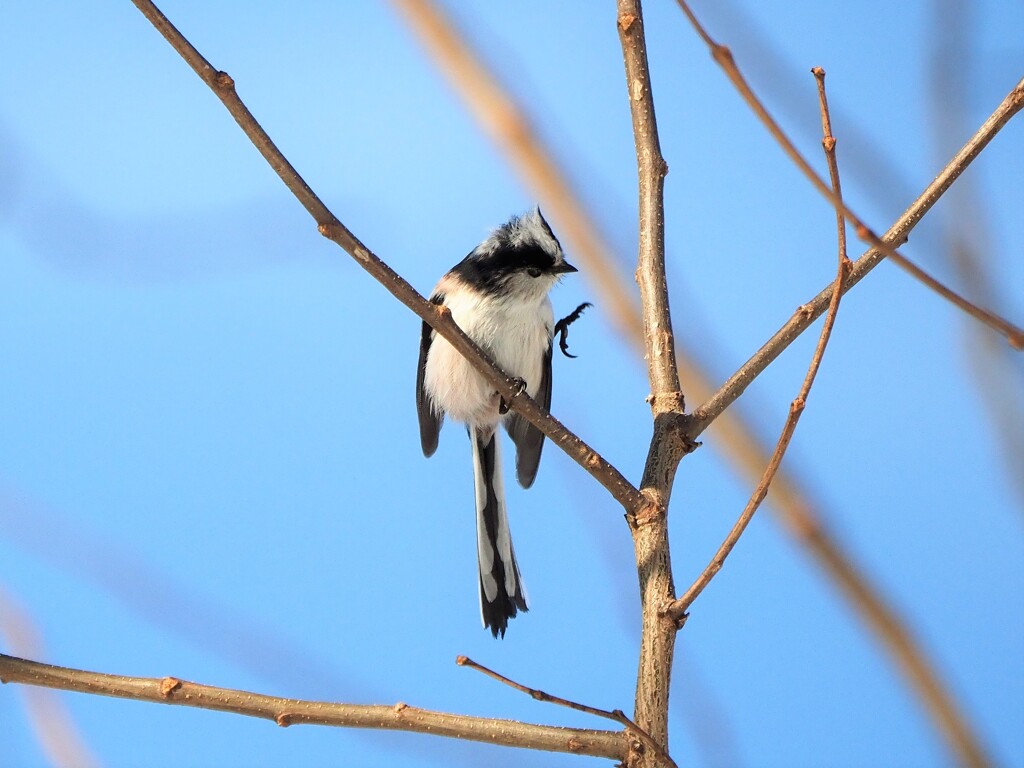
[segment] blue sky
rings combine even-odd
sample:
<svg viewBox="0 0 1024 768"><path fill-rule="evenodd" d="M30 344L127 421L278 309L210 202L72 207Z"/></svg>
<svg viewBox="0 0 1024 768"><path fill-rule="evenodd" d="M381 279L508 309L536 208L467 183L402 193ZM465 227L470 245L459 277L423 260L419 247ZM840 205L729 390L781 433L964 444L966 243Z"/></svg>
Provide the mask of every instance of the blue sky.
<svg viewBox="0 0 1024 768"><path fill-rule="evenodd" d="M279 695L367 703L404 702L448 711L601 728L604 722L537 703L453 663L462 653L527 684L600 707L631 709L638 641L636 574L622 511L583 471L549 445L534 488L508 490L513 529L532 608L496 643L478 624L469 446L460 428L448 427L432 460L420 455L413 396L419 322L323 237L213 96L130 3L42 3L6 3L0 11L0 590L33 620L51 663L131 675L166 676ZM894 267L884 264L844 300L833 340L786 464L811 490L831 529L908 623L999 764L1024 766L1024 516L1018 491L1024 458L1004 451L970 361L988 336ZM538 201L477 127L388 3L165 3L160 7L211 62L234 77L242 98L314 190L362 240L424 293L494 226ZM672 698L672 752L690 765L949 765L940 737L872 636L766 508L679 634ZM719 380L730 374L834 273L834 217L747 112L673 3L648 3L645 14L663 150L671 169L666 188L668 262L677 334ZM812 65L826 68L847 201L880 232L911 202L956 148L940 141L930 71L937 55L965 77L967 98L949 133L962 143L1022 76L1024 12L1017 3L970 3L964 49L936 47L936 3L695 3L804 151L822 168ZM614 245L625 275L631 274L636 234L635 158L612 3L447 4L476 47L522 101ZM63 698L91 751L103 765L577 765L584 759L398 734L272 725L229 715L70 694ZM651 433L645 373L598 305L573 327L574 360L556 359L553 412L637 482ZM947 230L966 231L983 249L998 309L1019 324L1024 318L1024 126L1011 122L962 179L982 203L968 222L945 200L916 231L905 253L953 284L959 279L943 247ZM680 468L670 514L676 587L682 591L706 563L751 492L716 450L714 430ZM739 402L766 439L775 440L814 345L808 334L771 367ZM27 722L18 687L0 687L0 764L47 765ZM554 290L556 314L595 297L584 270ZM1020 408L1021 356L992 369Z"/></svg>

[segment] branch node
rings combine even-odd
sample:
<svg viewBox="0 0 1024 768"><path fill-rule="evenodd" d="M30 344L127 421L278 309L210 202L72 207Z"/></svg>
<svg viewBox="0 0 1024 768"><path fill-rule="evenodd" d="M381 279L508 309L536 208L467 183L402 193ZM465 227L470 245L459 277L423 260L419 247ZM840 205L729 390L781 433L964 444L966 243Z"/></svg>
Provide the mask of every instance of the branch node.
<svg viewBox="0 0 1024 768"><path fill-rule="evenodd" d="M577 737L573 736L567 740L566 745L569 752L574 753L578 753L583 749L583 745Z"/></svg>
<svg viewBox="0 0 1024 768"><path fill-rule="evenodd" d="M797 414L803 411L805 407L806 403L806 398L801 396L793 400L790 407L790 414Z"/></svg>
<svg viewBox="0 0 1024 768"><path fill-rule="evenodd" d="M160 693L165 698L171 698L174 693L181 688L183 684L181 680L171 677L164 677L160 683Z"/></svg>
<svg viewBox="0 0 1024 768"><path fill-rule="evenodd" d="M636 15L632 14L621 14L618 19L618 25L623 32L628 32L636 21L637 19Z"/></svg>
<svg viewBox="0 0 1024 768"><path fill-rule="evenodd" d="M734 58L730 48L724 45L716 43L713 43L711 47L712 49L712 57L722 66L734 66Z"/></svg>
<svg viewBox="0 0 1024 768"><path fill-rule="evenodd" d="M284 728L290 726L293 722L293 714L286 712L281 712L276 715L275 720L277 725Z"/></svg>
<svg viewBox="0 0 1024 768"><path fill-rule="evenodd" d="M662 503L652 498L648 494L644 494L644 502L640 509L634 513L627 514L627 520L634 531L645 526L653 524L665 517L666 513L666 509Z"/></svg>
<svg viewBox="0 0 1024 768"><path fill-rule="evenodd" d="M213 79L213 84L218 90L225 91L233 91L235 87L235 83L232 77L226 72L219 70Z"/></svg>
<svg viewBox="0 0 1024 768"><path fill-rule="evenodd" d="M682 415L685 409L685 400L682 391L674 391L648 395L645 399L658 413L674 413Z"/></svg>
<svg viewBox="0 0 1024 768"><path fill-rule="evenodd" d="M401 715L408 707L407 703L402 702L398 702L394 705L393 710L396 715Z"/></svg>

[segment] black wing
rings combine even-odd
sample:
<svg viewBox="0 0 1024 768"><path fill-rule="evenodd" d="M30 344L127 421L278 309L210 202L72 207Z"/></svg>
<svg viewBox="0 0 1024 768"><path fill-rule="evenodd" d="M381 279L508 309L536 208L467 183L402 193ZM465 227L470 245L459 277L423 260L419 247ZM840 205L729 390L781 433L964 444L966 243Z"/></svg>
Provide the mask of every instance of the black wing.
<svg viewBox="0 0 1024 768"><path fill-rule="evenodd" d="M416 395L416 401L422 449L425 456L429 457L433 455L437 448L439 435L443 420L443 414L436 413L425 390L425 368L434 330L425 321L422 325L420 351L417 372ZM439 304L443 301L443 297L438 296L431 299L433 303Z"/></svg>
<svg viewBox="0 0 1024 768"><path fill-rule="evenodd" d="M529 488L533 483L537 473L544 441L543 433L518 413L512 412L506 421L505 426L516 447L516 459L517 479L522 487ZM549 343L544 359L540 386L536 398L537 402L543 406L545 410L550 410L552 390L552 345Z"/></svg>

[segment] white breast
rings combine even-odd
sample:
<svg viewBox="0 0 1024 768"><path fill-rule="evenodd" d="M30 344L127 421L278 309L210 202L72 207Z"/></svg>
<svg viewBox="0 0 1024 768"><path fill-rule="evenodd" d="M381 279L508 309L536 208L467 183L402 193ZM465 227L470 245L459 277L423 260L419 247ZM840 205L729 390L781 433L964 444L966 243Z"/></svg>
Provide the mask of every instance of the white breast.
<svg viewBox="0 0 1024 768"><path fill-rule="evenodd" d="M470 294L465 291L454 291L446 297L445 303L457 324L509 375L526 380L528 393L533 397L539 390L545 353L552 337L553 317L551 305L545 293L531 301L523 301L521 296L515 301ZM498 411L499 399L493 387L445 340L435 334L429 352L425 374L425 388L435 408L446 413L450 418L475 426L496 426L502 418ZM438 287L443 294L443 283Z"/></svg>

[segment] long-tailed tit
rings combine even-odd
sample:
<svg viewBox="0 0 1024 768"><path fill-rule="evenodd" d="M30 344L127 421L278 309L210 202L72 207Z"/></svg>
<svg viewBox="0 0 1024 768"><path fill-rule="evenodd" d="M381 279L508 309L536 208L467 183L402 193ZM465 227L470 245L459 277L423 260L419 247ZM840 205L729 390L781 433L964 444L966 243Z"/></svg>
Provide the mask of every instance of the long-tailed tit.
<svg viewBox="0 0 1024 768"><path fill-rule="evenodd" d="M466 424L472 446L476 509L480 601L483 623L496 637L505 633L509 619L528 608L510 534L503 488L500 445L496 428L502 423L515 445L517 479L527 489L535 479L545 436L518 413L510 412L493 386L457 351L424 322L422 329L416 394L422 449L427 458L435 452L444 416ZM485 351L502 370L525 383L525 391L546 409L550 408L552 387L552 341L555 325L548 293L564 274L578 271L565 260L560 245L538 208L499 227L439 281L430 300L449 309L456 324Z"/></svg>

